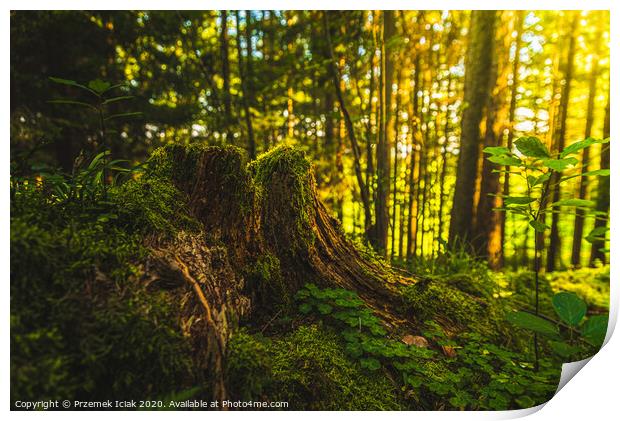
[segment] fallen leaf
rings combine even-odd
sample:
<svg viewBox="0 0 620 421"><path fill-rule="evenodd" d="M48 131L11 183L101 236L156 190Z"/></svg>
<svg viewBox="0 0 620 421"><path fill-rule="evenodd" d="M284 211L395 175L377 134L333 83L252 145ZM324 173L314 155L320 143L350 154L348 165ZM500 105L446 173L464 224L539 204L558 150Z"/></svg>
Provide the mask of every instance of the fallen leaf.
<svg viewBox="0 0 620 421"><path fill-rule="evenodd" d="M427 348L429 345L427 339L421 336L420 336L407 335L402 338L402 342L409 346L414 345L418 347L422 347Z"/></svg>
<svg viewBox="0 0 620 421"><path fill-rule="evenodd" d="M457 355L456 351L453 347L449 346L441 346L443 352L447 357L451 358L455 358Z"/></svg>

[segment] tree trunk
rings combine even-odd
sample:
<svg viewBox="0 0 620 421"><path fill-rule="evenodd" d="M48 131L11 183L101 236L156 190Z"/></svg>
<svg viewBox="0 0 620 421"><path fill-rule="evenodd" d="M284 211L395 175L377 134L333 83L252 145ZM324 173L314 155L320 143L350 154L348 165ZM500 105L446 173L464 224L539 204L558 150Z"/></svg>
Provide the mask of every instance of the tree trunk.
<svg viewBox="0 0 620 421"><path fill-rule="evenodd" d="M588 139L591 135L594 118L594 114L596 93L596 86L598 75L598 60L599 62L598 51L593 55L593 60L589 83L589 91L584 138ZM581 255L585 213L582 208L577 208L575 218L571 258L571 265L574 267L581 267ZM589 156L590 148L585 148L582 153L582 174L588 171L589 163ZM579 199L585 199L587 192L587 177L581 177L579 187ZM600 39L600 30L596 39Z"/></svg>
<svg viewBox="0 0 620 421"><path fill-rule="evenodd" d="M241 81L242 93L242 102L244 110L244 115L246 124L248 140L248 154L252 159L256 157L256 147L252 119L250 111L250 90L248 82L250 74L246 73L252 70L250 62L252 60L251 53L251 36L249 36L251 30L250 27L250 17L248 12L246 10L246 44L247 42L246 49L247 54L245 67L243 61L243 55L241 43L241 36L242 38L240 23L239 11L235 11L236 25L236 35L239 73Z"/></svg>
<svg viewBox="0 0 620 421"><path fill-rule="evenodd" d="M361 149L357 140L353 123L345 103L339 74L335 64L335 59L331 42L328 13L324 11L323 16L324 29L326 37L330 64L329 66L332 79L342 114L343 114L345 125L354 155L354 165L356 177L364 210L364 214L365 232L368 232L372 222L372 217L370 203L370 199L368 196L368 189L364 181L361 163Z"/></svg>
<svg viewBox="0 0 620 421"><path fill-rule="evenodd" d="M605 213L605 216L597 216L595 220L594 228L599 228L606 227L609 219L608 215L610 204L610 177L599 177L598 182L596 206L596 211ZM592 243L590 262L590 266L594 266L598 259L603 263L607 262L605 252L601 250L605 247L605 242L597 240ZM610 144L602 144L600 164L600 169L610 169ZM604 139L610 137L610 95L608 92L608 99L605 111L605 116L603 134Z"/></svg>
<svg viewBox="0 0 620 421"><path fill-rule="evenodd" d="M391 101L393 62L391 55L391 47L387 46L395 31L393 11L386 10L383 14L382 60L382 65L380 89L382 93L382 103L380 123L380 135L377 147L377 196L375 204L375 226L372 238L374 246L381 255L387 256L387 248L389 221L390 179L390 163L391 141L390 137L391 131L390 119L391 115Z"/></svg>
<svg viewBox="0 0 620 421"><path fill-rule="evenodd" d="M512 82L508 118L508 132L506 146L511 151L513 146L514 133L515 115L519 82L520 51L522 43L521 37L523 29L524 15L524 11L517 11L515 26L516 30L515 49L515 55L512 70ZM505 259L504 250L504 246L506 243L506 222L507 212L500 212L501 255L499 257L499 266L503 268ZM510 196L510 181L509 166L506 166L504 176L502 192L503 196Z"/></svg>
<svg viewBox="0 0 620 421"><path fill-rule="evenodd" d="M470 30L470 43L467 55L464 95L465 108L463 112L461 124L461 142L457 170L457 178L451 215L449 242L452 247L462 244L467 244L471 240L473 221L474 196L479 155L480 127L485 103L488 96L489 82L491 75L493 49L488 46L493 45L495 29L495 11L472 11Z"/></svg>
<svg viewBox="0 0 620 421"><path fill-rule="evenodd" d="M410 164L408 185L409 187L408 213L407 242L407 250L406 254L408 262L411 262L416 253L417 245L417 211L418 207L417 192L418 183L416 182L415 175L417 170L419 174L419 165L416 166L418 154L415 147L420 144L416 140L416 136L419 132L419 121L417 120L419 111L419 103L417 93L419 91L420 75L420 60L417 52L414 61L414 82L411 95L411 105L409 118L411 135L411 143Z"/></svg>
<svg viewBox="0 0 620 421"><path fill-rule="evenodd" d="M555 147L556 150L562 150L565 146L566 128L573 71L576 41L579 18L579 13L574 11L571 25L569 45L567 55L565 73L563 90L560 105L560 114L558 135ZM561 245L559 233L559 208L554 208L552 214L552 219L546 265L546 271L551 272L555 270L557 262L561 254ZM561 192L559 181L560 175L556 171L551 178L551 185L554 186L552 203L560 200Z"/></svg>
<svg viewBox="0 0 620 421"><path fill-rule="evenodd" d="M220 14L221 23L220 38L220 54L222 63L223 95L223 99L225 111L226 125L230 124L232 120L232 111L230 89L230 71L229 56L228 33L228 27L227 25L228 15L226 10L222 10Z"/></svg>
<svg viewBox="0 0 620 421"><path fill-rule="evenodd" d="M397 202L398 196L397 184L399 173L398 175L399 167L399 142L398 138L399 128L399 119L400 97L397 89L393 122L393 133L394 143L393 141L394 160L392 180L392 205L391 228L391 251L390 255L392 260L396 257L396 245L397 219L397 206L399 206ZM401 80L396 81L399 88L402 84Z"/></svg>

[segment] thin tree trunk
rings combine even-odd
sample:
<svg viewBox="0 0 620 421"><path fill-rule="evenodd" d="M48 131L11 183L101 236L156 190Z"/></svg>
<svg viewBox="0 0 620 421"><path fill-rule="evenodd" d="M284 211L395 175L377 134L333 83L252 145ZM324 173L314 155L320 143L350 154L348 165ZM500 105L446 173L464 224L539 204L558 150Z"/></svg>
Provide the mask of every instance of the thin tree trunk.
<svg viewBox="0 0 620 421"><path fill-rule="evenodd" d="M394 16L393 11L387 10L383 12L383 35L381 43L382 47L382 65L381 88L383 97L380 124L381 133L377 147L377 199L375 203L375 216L376 220L373 238L375 247L382 255L387 256L387 246L389 222L390 178L390 162L391 142L390 135L391 101L393 62L391 51L387 46L395 31Z"/></svg>
<svg viewBox="0 0 620 421"><path fill-rule="evenodd" d="M589 92L585 127L584 138L588 139L591 135L594 117L595 102L596 94L596 86L598 74L598 62L599 58L596 52L593 57L593 61L589 83ZM582 208L577 208L575 217L572 248L571 259L572 266L577 267L581 267L581 254L585 212ZM588 172L589 163L589 152L590 148L584 148L582 155L582 173ZM579 199L585 199L587 192L587 177L580 177L579 192ZM596 38L600 38L600 32Z"/></svg>
<svg viewBox="0 0 620 421"><path fill-rule="evenodd" d="M438 238L444 240L443 236L444 226L444 216L445 190L445 180L447 169L448 154L447 149L450 131L450 112L448 104L446 108L444 131L444 142L442 152L442 163L440 179L439 207L438 214ZM453 79L450 72L448 77L447 98L449 98L452 89Z"/></svg>
<svg viewBox="0 0 620 421"><path fill-rule="evenodd" d="M512 151L514 135L515 115L519 82L520 51L522 43L521 39L523 29L524 11L517 11L516 16L515 29L516 27L515 54L512 70L512 82L508 118L509 125L506 146L510 150ZM505 253L504 252L504 246L506 243L506 212L500 212L500 224L501 246L501 252L498 263L500 267L504 266ZM505 198L510 195L510 179L509 166L506 166L505 168L502 193Z"/></svg>
<svg viewBox="0 0 620 421"><path fill-rule="evenodd" d="M579 20L579 13L575 11L573 14L573 19L571 24L569 46L567 56L563 91L560 106L560 125L557 138L556 149L561 151L565 145L566 129L571 86L573 75L573 70L577 29ZM557 261L561 256L561 244L559 234L559 209L554 208L552 214L552 218L549 244L546 265L546 271L551 272L555 270ZM553 193L553 202L557 202L560 199L561 193L559 182L560 173L555 172L551 178L551 182L554 186Z"/></svg>
<svg viewBox="0 0 620 421"><path fill-rule="evenodd" d="M352 120L346 106L341 88L339 75L336 67L329 27L329 23L328 12L323 12L323 23L327 42L332 78L337 97L347 130L348 135L354 155L354 167L357 180L364 209L365 221L365 228L367 231L372 222L372 217L368 192L363 176L361 165L361 151L356 136Z"/></svg>
<svg viewBox="0 0 620 421"><path fill-rule="evenodd" d="M419 89L420 60L417 52L414 61L414 82L411 94L411 106L409 118L411 135L411 141L410 164L408 186L409 184L408 216L407 239L407 252L406 250L407 261L410 263L416 252L416 242L417 234L416 230L417 224L417 209L418 205L417 194L417 183L415 181L415 173L420 170L416 168L417 158L416 143L416 135L419 130L419 123L417 120L419 104L417 93ZM415 205L415 213L414 210L414 203Z"/></svg>
<svg viewBox="0 0 620 421"><path fill-rule="evenodd" d="M598 182L596 206L596 211L607 214L604 216L597 216L595 220L594 228L601 228L607 226L608 220L608 215L610 204L610 177L599 177ZM595 240L592 245L590 260L590 266L594 266L599 259L601 263L606 263L606 254L602 250L605 246L605 241ZM610 144L602 144L600 164L600 169L610 169ZM603 134L604 139L610 137L610 95L608 92L608 99L605 111L605 116Z"/></svg>
<svg viewBox="0 0 620 421"><path fill-rule="evenodd" d="M235 11L236 27L237 25L236 36L239 69L242 91L242 102L244 110L244 115L247 129L248 143L248 153L251 159L256 158L256 147L254 137L253 127L250 109L248 79L247 81L249 75L244 70L243 55L241 43L241 35L239 11ZM246 59L248 62L252 60L251 51L251 37L247 35L251 33L250 22L251 18L246 10L246 43L249 37L249 45L246 45L246 49L247 55ZM251 64L247 64L245 70L251 71Z"/></svg>
<svg viewBox="0 0 620 421"><path fill-rule="evenodd" d="M393 130L394 138L394 161L392 187L392 220L391 227L392 225L391 234L391 259L394 259L395 254L397 219L397 205L398 194L397 187L399 164L399 153L398 148L400 143L398 139L399 127L399 119L400 97L397 90L395 101L394 120L393 118L394 126ZM402 81L398 80L398 87L402 86Z"/></svg>
<svg viewBox="0 0 620 421"><path fill-rule="evenodd" d="M228 14L226 10L222 10L220 14L221 23L220 38L220 53L222 65L223 93L223 99L225 112L226 124L230 124L232 120L232 111L230 89L230 73L229 54L228 31Z"/></svg>

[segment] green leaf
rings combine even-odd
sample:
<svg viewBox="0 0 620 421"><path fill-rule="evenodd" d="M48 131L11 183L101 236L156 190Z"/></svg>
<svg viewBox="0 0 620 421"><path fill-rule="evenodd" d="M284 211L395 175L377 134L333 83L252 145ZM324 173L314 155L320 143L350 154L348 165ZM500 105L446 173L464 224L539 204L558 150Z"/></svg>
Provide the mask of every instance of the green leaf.
<svg viewBox="0 0 620 421"><path fill-rule="evenodd" d="M319 303L318 305L317 303L317 308L320 313L324 315L331 313L333 309L332 306L324 303Z"/></svg>
<svg viewBox="0 0 620 421"><path fill-rule="evenodd" d="M608 315L596 315L588 318L585 322L582 328L581 332L584 338L591 342L594 346L600 346L604 341L606 335L608 324Z"/></svg>
<svg viewBox="0 0 620 421"><path fill-rule="evenodd" d="M587 310L587 306L585 302L574 293L561 292L554 295L552 301L553 306L560 319L562 320L571 326L577 326L581 321L585 315Z"/></svg>
<svg viewBox="0 0 620 421"><path fill-rule="evenodd" d="M515 145L518 150L524 155L528 157L539 158L550 158L549 152L544 144L536 137L521 137L515 141Z"/></svg>
<svg viewBox="0 0 620 421"><path fill-rule="evenodd" d="M81 89L89 91L94 93L91 89L83 85L76 82L76 81L65 79L53 77L48 78L53 82L59 84L70 86L77 87Z"/></svg>
<svg viewBox="0 0 620 421"><path fill-rule="evenodd" d="M499 146L501 147L485 147L483 150L484 153L487 153L493 155L508 155L510 154L510 150L508 148Z"/></svg>
<svg viewBox="0 0 620 421"><path fill-rule="evenodd" d="M597 227L592 230L585 239L589 242L592 243L596 241L597 240L604 240L606 236L608 229L606 226L600 226L602 227Z"/></svg>
<svg viewBox="0 0 620 421"><path fill-rule="evenodd" d="M608 169L597 169L599 170L594 170L583 173L582 176L609 176L610 174L610 170Z"/></svg>
<svg viewBox="0 0 620 421"><path fill-rule="evenodd" d="M359 342L348 342L345 346L345 350L346 350L348 354L355 358L357 358L363 355L363 351Z"/></svg>
<svg viewBox="0 0 620 421"><path fill-rule="evenodd" d="M597 169L599 170L594 170L590 171L565 177L562 178L562 181L566 181L566 180L581 176L581 177L596 176L609 176L610 174L610 170L608 169Z"/></svg>
<svg viewBox="0 0 620 421"><path fill-rule="evenodd" d="M308 314L310 313L312 309L312 305L308 303L304 303L299 306L299 311L303 314Z"/></svg>
<svg viewBox="0 0 620 421"><path fill-rule="evenodd" d="M515 166L520 166L524 163L519 159L517 158L512 156L502 155L494 155L487 158L490 162L491 162L502 165Z"/></svg>
<svg viewBox="0 0 620 421"><path fill-rule="evenodd" d="M88 103L79 101L64 99L56 99L52 100L46 102L56 104L61 104L74 105L81 106L93 109L93 110L97 111L96 107Z"/></svg>
<svg viewBox="0 0 620 421"><path fill-rule="evenodd" d="M564 199L566 200L562 200L552 203L551 206L564 206L585 207L591 207L595 205L593 201L581 199Z"/></svg>
<svg viewBox="0 0 620 421"><path fill-rule="evenodd" d="M88 87L95 92L100 95L105 92L108 88L110 88L111 84L100 79L96 79L94 80L93 80L88 83Z"/></svg>
<svg viewBox="0 0 620 421"><path fill-rule="evenodd" d="M551 176L551 173L549 172L546 173L541 175L536 178L532 184L531 182L531 186L534 187L538 185L542 184L548 180Z"/></svg>
<svg viewBox="0 0 620 421"><path fill-rule="evenodd" d="M530 330L534 332L553 337L557 337L558 333L557 327L552 323L533 314L521 311L506 314L506 320L518 327Z"/></svg>
<svg viewBox="0 0 620 421"><path fill-rule="evenodd" d="M373 358L362 358L364 359L360 359L361 366L364 368L371 370L376 370L381 368L381 364L377 359Z"/></svg>
<svg viewBox="0 0 620 421"><path fill-rule="evenodd" d="M102 103L106 105L108 104L120 101L132 99L135 97L131 96L117 96L119 97L115 97L107 99Z"/></svg>
<svg viewBox="0 0 620 421"><path fill-rule="evenodd" d="M570 158L558 159L543 159L542 165L549 168L553 170L560 172L564 171L567 168L572 165L577 165L580 161L571 156Z"/></svg>
<svg viewBox="0 0 620 421"><path fill-rule="evenodd" d="M109 120L119 118L130 117L134 117L141 116L144 114L141 112L129 112L125 113L115 114L109 116L105 118L105 120Z"/></svg>
<svg viewBox="0 0 620 421"><path fill-rule="evenodd" d="M576 165L580 162L576 158L572 157L561 159L544 159L542 162L543 166L550 168L558 172L564 171L568 167L572 165Z"/></svg>
<svg viewBox="0 0 620 421"><path fill-rule="evenodd" d="M549 344L553 351L557 354L563 357L569 357L574 354L581 350L580 348L575 346L570 345L564 342L554 341L550 341Z"/></svg>
<svg viewBox="0 0 620 421"><path fill-rule="evenodd" d="M516 403L523 409L530 408L534 406L535 406L536 402L534 399L529 396L525 395L515 399Z"/></svg>
<svg viewBox="0 0 620 421"><path fill-rule="evenodd" d="M505 206L512 205L525 205L533 202L537 199L525 196L506 196L508 197L503 197L503 201Z"/></svg>
<svg viewBox="0 0 620 421"><path fill-rule="evenodd" d="M551 228L547 225L536 220L530 220L529 224L538 232L546 232L544 231L548 229Z"/></svg>
<svg viewBox="0 0 620 421"><path fill-rule="evenodd" d="M571 154L577 153L577 152L598 142L590 137L583 140L574 143L563 149L560 154L560 158L563 158Z"/></svg>

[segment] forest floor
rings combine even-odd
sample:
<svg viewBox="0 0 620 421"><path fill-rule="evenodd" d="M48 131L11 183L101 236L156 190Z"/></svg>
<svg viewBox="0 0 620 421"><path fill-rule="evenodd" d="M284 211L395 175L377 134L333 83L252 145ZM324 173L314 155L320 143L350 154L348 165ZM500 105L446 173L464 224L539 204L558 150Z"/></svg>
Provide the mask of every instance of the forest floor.
<svg viewBox="0 0 620 421"><path fill-rule="evenodd" d="M556 391L562 362L593 355L602 339L591 340L590 322L609 310L609 266L548 273L542 277L540 314L547 322L532 331L508 321L515 310L534 312L534 277L532 271L491 272L484 262L462 253L446 251L432 261L421 261L404 269L393 268L365 246L351 241L317 197L311 164L294 148L278 147L248 164L236 148L178 146L159 149L150 159L143 174L118 185L89 190L84 185L67 187L75 192L60 199L55 185L24 181L11 189L11 400L68 399L72 400L151 399L167 403L193 399L288 403L288 409L431 409L510 409L530 407L548 401ZM558 317L554 297L557 292L574 292L587 306L587 315L573 326ZM536 335L539 357L536 365L534 339Z"/></svg>

